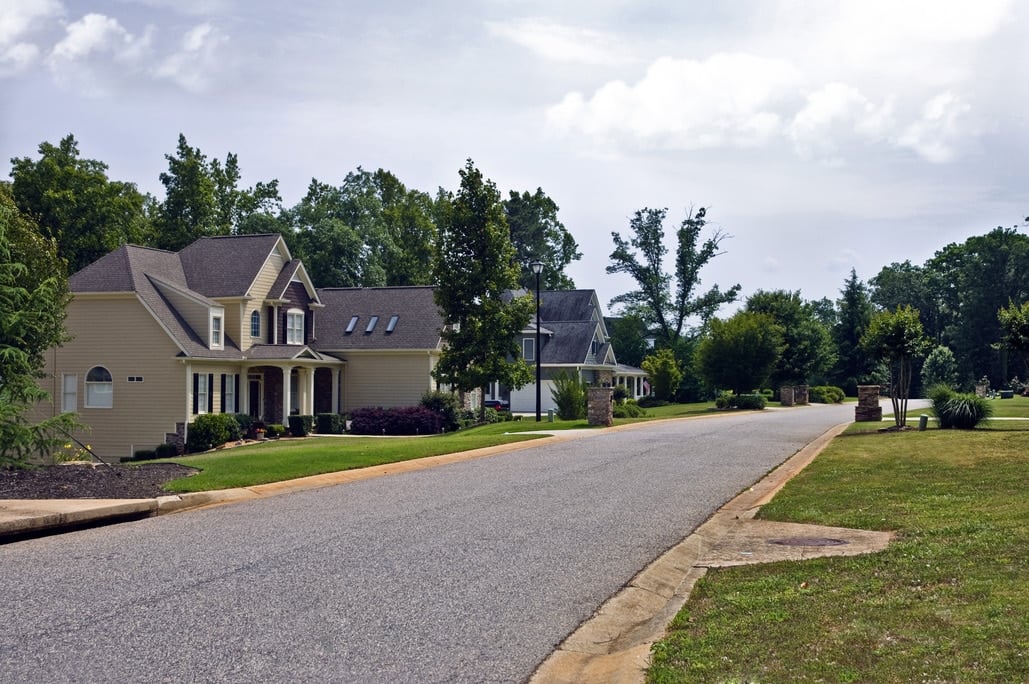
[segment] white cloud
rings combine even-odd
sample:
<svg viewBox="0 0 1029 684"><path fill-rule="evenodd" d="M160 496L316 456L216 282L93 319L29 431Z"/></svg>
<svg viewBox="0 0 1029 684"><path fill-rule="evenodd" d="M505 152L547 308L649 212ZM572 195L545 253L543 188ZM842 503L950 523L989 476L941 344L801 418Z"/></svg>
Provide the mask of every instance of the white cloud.
<svg viewBox="0 0 1029 684"><path fill-rule="evenodd" d="M962 123L971 107L959 97L948 91L935 96L925 104L921 119L909 125L900 137L898 143L901 147L910 148L927 160L934 163L946 163L956 156L956 146L962 139L974 133L964 129Z"/></svg>
<svg viewBox="0 0 1029 684"><path fill-rule="evenodd" d="M832 164L843 163L845 150L841 149L859 138L861 142L881 140L888 135L893 126L892 99L880 105L874 104L855 87L841 83L830 83L807 96L806 104L793 118L789 133L798 154L805 159L815 158Z"/></svg>
<svg viewBox="0 0 1029 684"><path fill-rule="evenodd" d="M737 53L718 53L702 61L664 57L651 64L643 78L633 86L617 81L604 85L587 100L581 93L572 93L547 111L548 122L555 131L580 133L600 143L620 142L647 147L659 146L688 150L727 146L758 146L779 134L782 128L780 109L786 96L795 89L800 74L787 62Z"/></svg>
<svg viewBox="0 0 1029 684"><path fill-rule="evenodd" d="M54 48L51 54L51 62L74 61L96 54L112 54L115 58L132 60L138 58L146 49L149 43L149 32L140 38L133 37L116 19L99 14L87 14L81 19L69 25L66 29L66 36Z"/></svg>
<svg viewBox="0 0 1029 684"><path fill-rule="evenodd" d="M42 51L38 45L27 40L33 29L63 15L63 6L56 0L7 0L3 10L0 14L0 77L9 76L19 73L37 61Z"/></svg>
<svg viewBox="0 0 1029 684"><path fill-rule="evenodd" d="M536 18L531 18L513 22L502 22L488 21L484 23L491 34L513 42L549 60L560 62L580 63L592 65L607 65L625 62L627 57L616 35L584 28L567 26Z"/></svg>
<svg viewBox="0 0 1029 684"><path fill-rule="evenodd" d="M196 93L206 91L211 85L213 81L212 75L221 73L222 61L220 57L220 47L228 42L228 37L209 23L203 23L189 30L182 38L179 51L164 60L157 68L156 76L170 80L186 90Z"/></svg>

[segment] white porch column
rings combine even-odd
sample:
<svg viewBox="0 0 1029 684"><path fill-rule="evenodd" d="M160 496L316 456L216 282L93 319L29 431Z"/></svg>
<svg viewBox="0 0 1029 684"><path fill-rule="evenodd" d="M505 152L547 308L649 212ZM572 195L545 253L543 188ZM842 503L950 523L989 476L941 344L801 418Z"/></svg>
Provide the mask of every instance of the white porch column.
<svg viewBox="0 0 1029 684"><path fill-rule="evenodd" d="M307 415L314 415L315 372L316 368L305 368L304 371L306 374L306 395L304 398L302 414Z"/></svg>
<svg viewBox="0 0 1029 684"><path fill-rule="evenodd" d="M287 367L282 367L283 381L283 399L282 424L288 426L288 422L290 413L291 397L291 368Z"/></svg>
<svg viewBox="0 0 1029 684"><path fill-rule="evenodd" d="M340 376L341 370L337 368L331 369L332 377L332 392L331 409L333 413L340 413L340 395L339 391L340 387Z"/></svg>

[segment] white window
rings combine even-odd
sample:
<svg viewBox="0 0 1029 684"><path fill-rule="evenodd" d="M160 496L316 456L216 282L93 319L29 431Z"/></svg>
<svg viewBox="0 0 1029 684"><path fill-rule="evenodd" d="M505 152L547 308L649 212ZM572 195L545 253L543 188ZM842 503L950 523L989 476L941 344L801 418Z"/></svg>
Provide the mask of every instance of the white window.
<svg viewBox="0 0 1029 684"><path fill-rule="evenodd" d="M250 336L254 338L259 338L261 335L261 316L259 311L253 311L250 318Z"/></svg>
<svg viewBox="0 0 1029 684"><path fill-rule="evenodd" d="M304 340L304 313L296 309L292 309L287 312L286 327L286 344L303 344Z"/></svg>
<svg viewBox="0 0 1029 684"><path fill-rule="evenodd" d="M62 377L62 412L67 413L77 411L77 375L73 374L64 374Z"/></svg>
<svg viewBox="0 0 1029 684"><path fill-rule="evenodd" d="M101 366L97 366L90 369L86 375L85 385L86 389L85 408L113 408L113 381L111 373L105 368Z"/></svg>
<svg viewBox="0 0 1029 684"><path fill-rule="evenodd" d="M238 375L234 374L225 374L223 377L224 386L223 393L223 413L237 413L236 386Z"/></svg>
<svg viewBox="0 0 1029 684"><path fill-rule="evenodd" d="M210 340L210 345L212 349L219 349L223 347L223 320L221 315L212 315L211 319Z"/></svg>
<svg viewBox="0 0 1029 684"><path fill-rule="evenodd" d="M197 374L196 397L197 414L203 414L208 412L210 387L208 382L209 376L205 373Z"/></svg>
<svg viewBox="0 0 1029 684"><path fill-rule="evenodd" d="M523 360L530 362L535 361L535 342L534 338L523 338Z"/></svg>

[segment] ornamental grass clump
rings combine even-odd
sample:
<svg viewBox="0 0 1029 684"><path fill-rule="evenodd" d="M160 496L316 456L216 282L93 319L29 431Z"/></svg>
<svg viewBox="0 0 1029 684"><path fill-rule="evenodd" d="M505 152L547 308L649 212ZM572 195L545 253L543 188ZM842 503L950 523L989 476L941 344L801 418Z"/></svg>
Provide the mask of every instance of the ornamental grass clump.
<svg viewBox="0 0 1029 684"><path fill-rule="evenodd" d="M988 400L973 393L957 393L945 386L938 386L931 389L929 394L932 404L932 408L939 421L939 427L943 429L949 428L970 430L975 428L993 416L993 406Z"/></svg>

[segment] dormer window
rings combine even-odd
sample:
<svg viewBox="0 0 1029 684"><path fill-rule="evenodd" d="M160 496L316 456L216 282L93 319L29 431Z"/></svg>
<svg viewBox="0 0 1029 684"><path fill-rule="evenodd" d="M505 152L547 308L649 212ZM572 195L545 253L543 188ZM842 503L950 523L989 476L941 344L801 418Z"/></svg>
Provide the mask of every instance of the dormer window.
<svg viewBox="0 0 1029 684"><path fill-rule="evenodd" d="M351 334L355 329L359 319L359 316L355 315L351 317L351 318L345 330L345 334Z"/></svg>
<svg viewBox="0 0 1029 684"><path fill-rule="evenodd" d="M365 333L371 333L374 329L380 317L376 316L372 316L366 328Z"/></svg>
<svg viewBox="0 0 1029 684"><path fill-rule="evenodd" d="M210 321L210 349L223 349L223 319L221 314L212 314Z"/></svg>
<svg viewBox="0 0 1029 684"><path fill-rule="evenodd" d="M522 357L527 362L535 362L535 338L527 337L522 340L523 343L522 348Z"/></svg>
<svg viewBox="0 0 1029 684"><path fill-rule="evenodd" d="M286 344L299 345L304 343L304 312L298 309L291 309L287 312L286 319Z"/></svg>
<svg viewBox="0 0 1029 684"><path fill-rule="evenodd" d="M252 312L250 319L250 336L254 338L261 338L261 317L260 312L256 310Z"/></svg>

